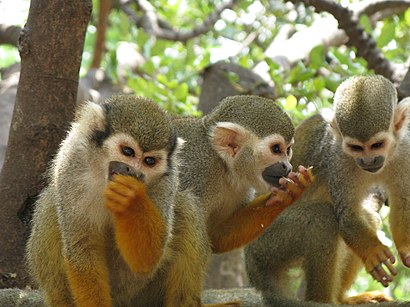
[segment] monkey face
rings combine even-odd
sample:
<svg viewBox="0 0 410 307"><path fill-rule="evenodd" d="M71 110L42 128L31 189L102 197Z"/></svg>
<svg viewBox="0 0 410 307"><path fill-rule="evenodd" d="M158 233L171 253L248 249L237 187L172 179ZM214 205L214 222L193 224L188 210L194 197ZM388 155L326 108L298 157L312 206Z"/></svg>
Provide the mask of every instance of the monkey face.
<svg viewBox="0 0 410 307"><path fill-rule="evenodd" d="M351 156L355 161L357 165L363 170L370 173L377 173L381 171L385 165L386 159L388 156L393 143L393 137L390 133L386 132L379 132L367 141L362 142L354 138L348 137L343 137L343 148L344 152Z"/></svg>
<svg viewBox="0 0 410 307"><path fill-rule="evenodd" d="M120 174L132 176L139 180L144 182L148 186L156 183L159 179L173 171L173 164L177 164L175 150L170 152L168 148L156 149L146 151L142 149L138 142L130 135L122 133L114 134L104 141L103 146L104 150L106 153L106 167L104 171L107 175L107 179L111 181L113 174ZM176 140L176 146L180 143L180 139Z"/></svg>
<svg viewBox="0 0 410 307"><path fill-rule="evenodd" d="M286 143L283 137L279 135L272 135L258 140L258 144L255 148L255 154L258 158L258 163L260 167L263 166L263 168L260 168L261 176L266 185L280 187L279 179L287 176L292 169L292 166L289 161L292 156L292 151L293 139L290 143Z"/></svg>
<svg viewBox="0 0 410 307"><path fill-rule="evenodd" d="M264 137L259 137L253 132L238 124L227 122L219 122L210 135L214 148L225 162L228 168L235 178L240 178L240 182L252 187L259 192L264 193L270 190L272 186L279 186L279 179L288 175L292 168L290 161L292 153L293 138L290 142L286 142L285 137L279 134L274 134Z"/></svg>

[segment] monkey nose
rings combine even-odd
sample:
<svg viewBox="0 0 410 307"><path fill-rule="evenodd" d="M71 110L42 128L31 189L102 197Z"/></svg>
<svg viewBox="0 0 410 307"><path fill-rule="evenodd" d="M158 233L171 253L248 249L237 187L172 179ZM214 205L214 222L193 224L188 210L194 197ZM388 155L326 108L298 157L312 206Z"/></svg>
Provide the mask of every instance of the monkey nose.
<svg viewBox="0 0 410 307"><path fill-rule="evenodd" d="M117 161L113 161L109 162L108 176L109 180L112 180L115 174L120 175L126 175L131 176L139 180L143 181L144 177L144 175L140 172L136 170L131 166L125 163Z"/></svg>
<svg viewBox="0 0 410 307"><path fill-rule="evenodd" d="M359 166L364 170L368 172L375 173L379 171L384 165L385 159L383 156L375 156L377 157L365 158L358 158L356 161Z"/></svg>
<svg viewBox="0 0 410 307"><path fill-rule="evenodd" d="M262 176L265 181L271 185L278 187L280 187L279 180L280 178L285 177L287 176L292 169L292 165L287 161L281 161L273 164L265 168L263 172L262 171Z"/></svg>

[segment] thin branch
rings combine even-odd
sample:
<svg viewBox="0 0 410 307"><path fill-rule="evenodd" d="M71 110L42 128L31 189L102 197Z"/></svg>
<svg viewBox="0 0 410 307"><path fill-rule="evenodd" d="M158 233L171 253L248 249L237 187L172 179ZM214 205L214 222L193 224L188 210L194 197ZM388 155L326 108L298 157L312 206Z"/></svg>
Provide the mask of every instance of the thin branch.
<svg viewBox="0 0 410 307"><path fill-rule="evenodd" d="M410 7L410 0L368 0L366 1L362 1L356 4L352 5L352 10L354 13L355 17L364 14L369 16L377 14L383 11L397 11L401 12Z"/></svg>
<svg viewBox="0 0 410 307"><path fill-rule="evenodd" d="M381 52L376 46L374 39L367 34L358 23L357 19L353 17L353 13L348 9L330 0L290 0L290 2L297 3L301 2L307 5L313 6L317 12L328 12L334 16L338 20L339 28L344 30L349 38L347 45L356 47L358 55L363 58L368 62L368 67L372 69L377 73L382 75L395 82L400 82L401 74L397 72L395 66L393 66L391 62L385 58Z"/></svg>
<svg viewBox="0 0 410 307"><path fill-rule="evenodd" d="M91 68L99 68L101 64L102 59L105 52L105 39L108 23L108 18L113 4L111 0L100 0L99 3L98 14L97 29L96 38L94 46L93 59L92 58Z"/></svg>
<svg viewBox="0 0 410 307"><path fill-rule="evenodd" d="M155 9L149 1L145 0L136 0L138 7L143 13L143 17L138 17L130 6L130 1L120 1L120 7L137 26L143 29L155 37L161 39L185 42L190 39L205 33L211 30L213 26L220 17L221 13L226 9L232 8L239 0L228 0L221 3L216 6L215 11L210 14L203 22L191 30L177 30L167 25L167 23L160 19Z"/></svg>

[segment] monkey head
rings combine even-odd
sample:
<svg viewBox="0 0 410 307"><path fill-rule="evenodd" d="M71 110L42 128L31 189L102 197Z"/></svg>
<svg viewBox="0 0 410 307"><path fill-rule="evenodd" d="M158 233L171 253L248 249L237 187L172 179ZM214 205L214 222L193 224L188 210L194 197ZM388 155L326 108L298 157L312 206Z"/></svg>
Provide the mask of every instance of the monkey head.
<svg viewBox="0 0 410 307"><path fill-rule="evenodd" d="M165 176L176 178L176 170L175 166L178 162L176 155L177 150L183 141L178 138L169 118L165 112L154 102L148 99L131 95L117 95L108 100L103 104L87 103L79 116L80 127L85 127L86 131L79 132L88 134L88 138L94 145L94 166L100 168L100 172L104 175L108 182L113 174L128 174L144 182L147 186L154 185Z"/></svg>
<svg viewBox="0 0 410 307"><path fill-rule="evenodd" d="M407 128L408 118L408 102L402 102L397 105L397 95L394 85L387 79L378 75L373 76L357 76L349 78L340 85L336 91L334 101L334 114L330 121L330 125L334 134L336 141L341 142L343 151L354 159L358 167L367 172L374 173L380 172L394 152L397 144Z"/></svg>
<svg viewBox="0 0 410 307"><path fill-rule="evenodd" d="M266 192L273 186L279 186L279 179L288 175L292 168L289 162L291 158L294 131L294 127L288 115L277 105L271 100L256 96L233 96L224 99L212 113L205 118L205 123L211 126L210 138L214 148L224 161L228 171L232 173L232 178L239 178L249 186L253 187L259 192Z"/></svg>

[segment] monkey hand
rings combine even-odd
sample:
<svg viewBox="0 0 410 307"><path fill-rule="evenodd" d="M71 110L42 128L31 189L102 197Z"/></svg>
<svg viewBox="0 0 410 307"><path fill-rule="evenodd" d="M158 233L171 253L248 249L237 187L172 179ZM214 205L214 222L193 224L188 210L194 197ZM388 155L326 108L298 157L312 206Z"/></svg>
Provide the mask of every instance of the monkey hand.
<svg viewBox="0 0 410 307"><path fill-rule="evenodd" d="M398 273L393 266L395 262L395 258L389 249L385 245L380 244L372 249L368 254L364 260L364 264L367 272L370 273L373 278L384 286L387 287L392 280L393 280L392 275L396 275ZM386 272L385 267L387 268L391 275L389 273Z"/></svg>
<svg viewBox="0 0 410 307"><path fill-rule="evenodd" d="M122 256L132 271L138 273L148 273L153 271L153 269L159 261L163 252L163 248L166 236L166 225L159 211L146 193L144 183L130 176L119 175L115 175L112 180L108 184L104 194L106 208L113 213L114 220L116 244Z"/></svg>
<svg viewBox="0 0 410 307"><path fill-rule="evenodd" d="M113 180L109 181L106 189L104 194L105 196L105 205L112 213L117 214L125 213L129 208L133 204L143 201L146 196L145 186L144 183L130 176L122 175L114 175Z"/></svg>
<svg viewBox="0 0 410 307"><path fill-rule="evenodd" d="M312 167L306 168L302 166L298 166L298 172L290 172L287 178L281 178L279 182L282 186L282 188L272 188L272 193L270 198L266 201L266 206L278 206L287 207L299 198L305 190L305 189L309 187L314 180L313 172L312 171Z"/></svg>

